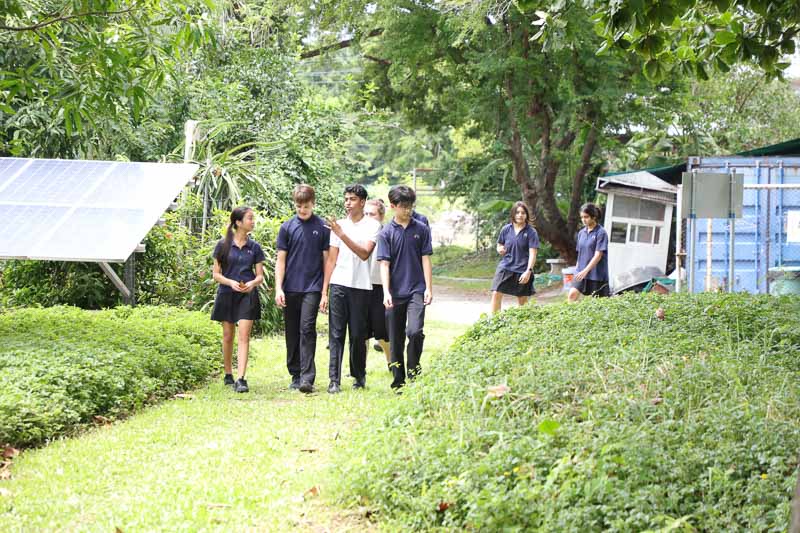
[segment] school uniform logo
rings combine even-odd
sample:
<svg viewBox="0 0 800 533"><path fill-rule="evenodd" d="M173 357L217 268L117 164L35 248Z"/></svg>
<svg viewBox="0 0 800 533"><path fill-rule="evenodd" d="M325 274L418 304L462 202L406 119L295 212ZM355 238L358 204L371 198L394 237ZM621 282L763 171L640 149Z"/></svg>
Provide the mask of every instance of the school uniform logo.
<svg viewBox="0 0 800 533"><path fill-rule="evenodd" d="M419 240L420 238L419 234L414 234L414 239L415 239Z"/></svg>
<svg viewBox="0 0 800 533"><path fill-rule="evenodd" d="M318 236L319 234L318 230L313 230L312 234L315 236Z"/></svg>

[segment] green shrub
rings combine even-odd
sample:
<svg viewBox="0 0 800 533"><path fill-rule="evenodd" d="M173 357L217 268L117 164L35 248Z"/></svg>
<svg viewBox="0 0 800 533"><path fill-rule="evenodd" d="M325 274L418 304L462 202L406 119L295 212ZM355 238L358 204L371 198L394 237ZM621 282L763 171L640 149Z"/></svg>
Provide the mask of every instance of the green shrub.
<svg viewBox="0 0 800 533"><path fill-rule="evenodd" d="M660 297L651 294L586 300L578 304L515 308L475 324L446 354L429 363L420 379L376 422L360 432L338 465L347 503L368 506L394 524L413 529L588 531L634 531L667 529L784 531L787 523L800 441L800 300L787 297L703 294ZM659 306L665 310L664 321L653 316ZM488 388L507 384L508 392Z"/></svg>
<svg viewBox="0 0 800 533"><path fill-rule="evenodd" d="M0 313L0 442L20 446L40 444L100 415L108 417L122 416L147 404L199 385L218 367L220 328L210 321L208 315L169 307L121 308L95 312L66 307L53 307L45 309L23 309Z"/></svg>

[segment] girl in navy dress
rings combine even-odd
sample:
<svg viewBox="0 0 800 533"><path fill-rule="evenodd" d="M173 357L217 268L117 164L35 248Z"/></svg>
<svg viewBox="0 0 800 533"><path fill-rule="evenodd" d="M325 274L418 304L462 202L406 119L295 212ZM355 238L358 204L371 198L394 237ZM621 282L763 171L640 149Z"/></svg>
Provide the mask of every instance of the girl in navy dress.
<svg viewBox="0 0 800 533"><path fill-rule="evenodd" d="M568 294L568 301L575 302L581 294L588 296L606 297L610 295L609 288L608 260L607 256L608 246L608 237L606 232L599 222L602 213L597 206L591 203L586 203L581 207L580 214L581 220L585 227L578 232L576 249L578 253L576 271L573 280L573 285Z"/></svg>
<svg viewBox="0 0 800 533"><path fill-rule="evenodd" d="M258 292L258 287L263 281L263 266L265 256L261 246L247 235L255 228L254 212L249 207L238 207L232 211L225 238L218 241L213 254L214 261L213 278L219 285L211 319L222 323L223 333L222 344L225 374L224 383L232 386L236 392L244 393L249 391L245 376L248 360L250 335L254 320L259 319L261 310ZM238 323L238 345L237 358L239 379L234 382L232 374L233 341Z"/></svg>
<svg viewBox="0 0 800 533"><path fill-rule="evenodd" d="M526 304L530 296L535 293L533 286L534 277L533 268L536 260L539 243L538 233L530 224L530 218L528 208L524 202L518 201L513 206L510 213L510 223L505 225L500 232L497 243L497 251L502 257L495 274L492 284L491 312L495 313L500 310L503 294L516 296L520 305Z"/></svg>

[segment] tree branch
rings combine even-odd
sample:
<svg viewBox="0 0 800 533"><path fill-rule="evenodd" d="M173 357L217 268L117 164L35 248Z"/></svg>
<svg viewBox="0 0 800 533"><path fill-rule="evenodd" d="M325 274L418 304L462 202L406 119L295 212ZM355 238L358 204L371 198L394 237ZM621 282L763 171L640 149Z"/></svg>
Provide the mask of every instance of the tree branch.
<svg viewBox="0 0 800 533"><path fill-rule="evenodd" d="M391 66L393 61L389 60L380 58L370 55L366 54L362 54L364 58L380 64L386 66Z"/></svg>
<svg viewBox="0 0 800 533"><path fill-rule="evenodd" d="M307 59L319 56L328 51L333 50L344 49L352 46L357 41L357 37L348 39L329 45L323 46L319 48L302 52L300 56L301 59ZM370 38L378 36L384 32L383 28L378 28L369 32L364 38Z"/></svg>
<svg viewBox="0 0 800 533"><path fill-rule="evenodd" d="M0 24L0 30L20 32L25 31L34 31L59 22L68 21L73 19L94 16L110 16L124 14L128 13L134 10L137 6L133 6L127 9L116 11L105 11L87 12L69 15L65 15L53 18L49 20L28 26L17 27L4 25Z"/></svg>
<svg viewBox="0 0 800 533"><path fill-rule="evenodd" d="M571 196L567 223L568 231L572 234L577 231L581 195L584 179L590 167L593 154L598 143L599 132L593 120L582 150L579 166L576 169L572 179Z"/></svg>

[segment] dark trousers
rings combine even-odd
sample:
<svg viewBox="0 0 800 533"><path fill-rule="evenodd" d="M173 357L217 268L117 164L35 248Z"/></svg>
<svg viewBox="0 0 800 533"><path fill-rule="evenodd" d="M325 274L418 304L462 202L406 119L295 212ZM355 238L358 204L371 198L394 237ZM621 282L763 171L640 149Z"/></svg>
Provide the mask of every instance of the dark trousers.
<svg viewBox="0 0 800 533"><path fill-rule="evenodd" d="M316 372L315 361L316 341L317 337L316 326L316 319L321 297L321 292L300 293L296 292L290 292L285 294L286 305L283 310L285 325L285 336L287 352L287 367L293 381L307 381L314 385Z"/></svg>
<svg viewBox="0 0 800 533"><path fill-rule="evenodd" d="M331 382L341 383L342 366L345 337L348 331L349 343L349 364L351 376L359 380L364 380L366 373L366 340L368 333L368 312L371 290L365 290L336 285L331 285L329 299L329 338L330 352L329 375Z"/></svg>
<svg viewBox="0 0 800 533"><path fill-rule="evenodd" d="M409 299L393 300L393 307L386 310L386 318L392 361L391 365L393 376L392 388L398 388L404 385L406 378L406 368L404 364L405 338L408 337L407 358L408 378L412 381L421 370L420 361L423 348L424 336L423 330L424 326L425 307L422 293L415 293Z"/></svg>

